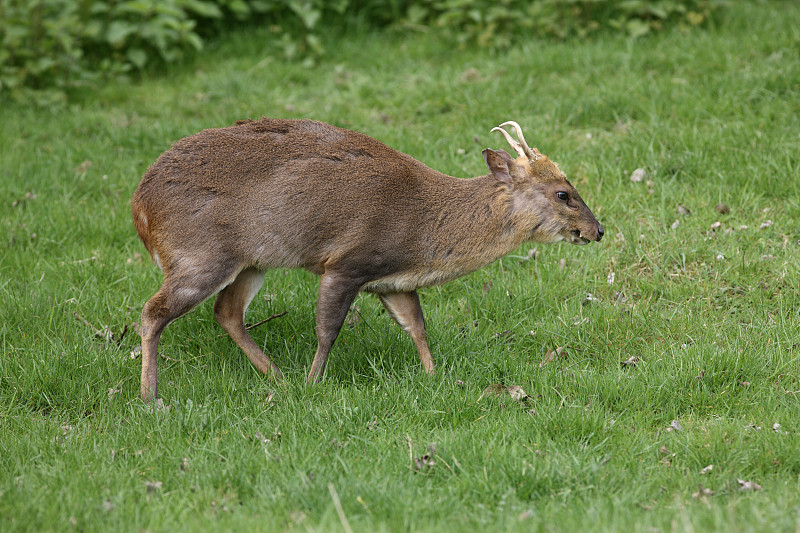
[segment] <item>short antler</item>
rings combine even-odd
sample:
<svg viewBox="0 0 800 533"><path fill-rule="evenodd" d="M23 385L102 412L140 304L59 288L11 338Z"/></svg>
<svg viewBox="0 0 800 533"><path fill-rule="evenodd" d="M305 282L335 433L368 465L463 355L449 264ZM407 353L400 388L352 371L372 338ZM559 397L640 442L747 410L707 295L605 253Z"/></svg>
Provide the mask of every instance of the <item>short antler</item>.
<svg viewBox="0 0 800 533"><path fill-rule="evenodd" d="M493 129L490 131L497 131L501 132L512 147L521 156L525 156L530 160L535 162L543 156L534 148L530 148L524 138L521 127L514 121L508 121ZM518 142L502 127L509 125L513 127L517 135L519 142Z"/></svg>

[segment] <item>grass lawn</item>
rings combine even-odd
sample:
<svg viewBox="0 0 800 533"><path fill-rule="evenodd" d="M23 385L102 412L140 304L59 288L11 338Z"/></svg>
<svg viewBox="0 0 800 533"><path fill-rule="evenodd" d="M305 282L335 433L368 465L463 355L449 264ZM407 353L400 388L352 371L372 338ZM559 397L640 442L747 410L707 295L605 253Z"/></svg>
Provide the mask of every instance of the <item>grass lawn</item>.
<svg viewBox="0 0 800 533"><path fill-rule="evenodd" d="M505 531L800 531L800 4L733 2L708 30L671 30L634 41L621 36L556 44L532 40L507 51L455 50L431 33L381 33L327 38L328 55L315 67L300 66L265 52L266 30L244 29L208 50L201 58L168 74L79 94L66 105L48 108L2 105L0 128L0 531L182 531L204 530ZM361 295L330 356L324 382L310 387L304 382L315 350L314 317L317 277L302 271L271 271L248 313L250 323L288 311L251 332L288 378L280 386L262 377L214 321L210 301L167 328L160 345L159 392L168 408L151 413L139 400L140 359L130 357L140 340L131 327L162 279L132 228L128 202L143 172L172 142L197 131L261 116L313 118L365 132L445 173L465 177L487 173L479 150L509 147L491 127L511 118L522 124L529 142L559 163L607 231L602 243L525 246L494 265L446 285L420 291L437 372L426 378L412 344L370 295ZM530 397L523 402L481 393L489 384L520 385ZM648 174L640 183L629 178L638 167Z"/></svg>

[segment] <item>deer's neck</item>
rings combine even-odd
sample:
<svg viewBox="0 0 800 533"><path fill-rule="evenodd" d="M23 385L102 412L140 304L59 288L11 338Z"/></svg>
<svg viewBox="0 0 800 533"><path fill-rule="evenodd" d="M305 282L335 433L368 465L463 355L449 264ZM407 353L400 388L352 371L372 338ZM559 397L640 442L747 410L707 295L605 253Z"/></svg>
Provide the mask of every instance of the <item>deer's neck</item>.
<svg viewBox="0 0 800 533"><path fill-rule="evenodd" d="M451 189L446 208L440 210L433 221L435 225L434 235L427 253L432 264L453 267L464 272L476 270L490 263L511 251L525 241L528 235L518 231L513 214L513 203L510 190L490 175L458 181Z"/></svg>
<svg viewBox="0 0 800 533"><path fill-rule="evenodd" d="M402 292L447 282L479 269L512 251L530 237L530 232L521 230L514 214L512 193L491 175L468 179L450 178L442 181L437 180L434 188L427 192L426 213L415 213L414 225L415 245L408 255L415 258L406 268L367 284L362 289L373 292Z"/></svg>

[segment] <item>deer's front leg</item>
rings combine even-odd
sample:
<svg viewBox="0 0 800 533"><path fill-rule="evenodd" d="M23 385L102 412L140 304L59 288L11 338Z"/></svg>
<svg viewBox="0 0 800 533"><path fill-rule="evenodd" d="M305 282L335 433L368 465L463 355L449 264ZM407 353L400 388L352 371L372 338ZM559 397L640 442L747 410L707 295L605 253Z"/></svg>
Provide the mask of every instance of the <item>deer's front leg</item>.
<svg viewBox="0 0 800 533"><path fill-rule="evenodd" d="M425 322L418 296L415 290L410 292L379 294L380 299L393 318L412 339L417 349L424 370L429 374L433 372L433 362L430 350L427 342Z"/></svg>
<svg viewBox="0 0 800 533"><path fill-rule="evenodd" d="M334 342L337 337L351 305L364 282L362 279L355 279L335 273L327 272L321 276L317 305L316 326L318 346L308 378L309 383L319 381L323 374L329 352Z"/></svg>

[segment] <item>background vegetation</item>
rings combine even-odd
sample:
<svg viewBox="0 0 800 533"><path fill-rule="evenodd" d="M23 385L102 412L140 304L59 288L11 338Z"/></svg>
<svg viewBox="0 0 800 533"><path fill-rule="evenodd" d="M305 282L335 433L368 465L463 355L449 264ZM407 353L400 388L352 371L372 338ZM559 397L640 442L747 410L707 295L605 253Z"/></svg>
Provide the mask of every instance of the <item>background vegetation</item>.
<svg viewBox="0 0 800 533"><path fill-rule="evenodd" d="M133 83L120 80L92 90L72 89L68 99L42 106L3 101L0 141L0 531L389 530L794 531L800 529L800 315L800 150L800 7L795 3L740 2L718 11L707 29L675 24L635 39L622 31L563 41L521 36L505 51L468 44L460 49L438 31L355 29L345 34L317 26L325 52L311 68L274 51L268 25L207 42L204 53ZM161 343L160 388L166 408L151 413L138 400L139 363L134 322L161 279L132 228L128 201L147 166L177 138L260 115L314 118L365 132L443 172L466 177L486 172L479 150L506 144L490 127L510 118L522 123L528 140L559 163L608 231L605 239L589 246L525 246L494 266L421 294L438 373L424 377L412 345L368 294L360 297L329 359L325 382L310 388L304 383L314 350L315 276L299 271L271 271L247 318L252 322L289 311L251 332L288 377L280 387L262 377L214 322L209 302L167 328ZM483 391L492 384L521 386L529 397L521 401ZM644 169L641 182L630 181L635 169Z"/></svg>
<svg viewBox="0 0 800 533"><path fill-rule="evenodd" d="M472 43L494 48L508 47L516 36L562 39L572 36L585 36L604 29L621 31L637 36L671 23L695 26L705 23L723 0L629 0L624 2L589 0L517 2L509 0L229 0L6 0L0 4L0 87L20 98L30 98L31 94L22 88L51 89L50 96L63 96L63 90L120 77L151 67L172 63L202 49L208 38L227 30L261 26L269 28L265 41L275 50L290 59L304 57L308 64L326 52L319 33L323 19L328 32L334 27L341 33L354 27L405 27L423 31L434 30L461 44Z"/></svg>

